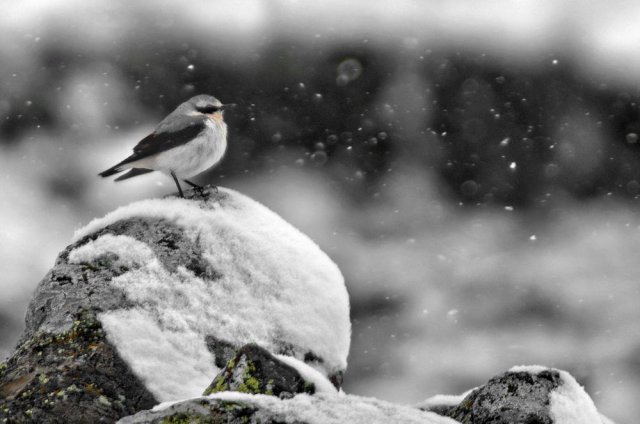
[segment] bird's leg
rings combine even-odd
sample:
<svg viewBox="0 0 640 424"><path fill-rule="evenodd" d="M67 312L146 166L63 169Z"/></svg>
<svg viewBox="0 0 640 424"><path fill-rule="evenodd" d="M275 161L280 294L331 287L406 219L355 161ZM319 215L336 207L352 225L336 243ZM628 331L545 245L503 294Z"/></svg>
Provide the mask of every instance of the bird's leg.
<svg viewBox="0 0 640 424"><path fill-rule="evenodd" d="M170 172L177 186L180 195L183 199L185 197L182 190L177 177L176 176L174 171L172 171Z"/></svg>

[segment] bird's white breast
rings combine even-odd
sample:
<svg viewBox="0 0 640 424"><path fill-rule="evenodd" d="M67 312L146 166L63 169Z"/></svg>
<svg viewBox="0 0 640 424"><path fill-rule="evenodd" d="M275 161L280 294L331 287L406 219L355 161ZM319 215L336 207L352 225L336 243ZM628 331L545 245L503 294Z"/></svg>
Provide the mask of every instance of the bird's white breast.
<svg viewBox="0 0 640 424"><path fill-rule="evenodd" d="M212 119L207 119L206 123L207 127L198 137L181 146L157 154L154 159L153 169L169 174L172 170L180 179L186 179L201 173L217 164L223 157L227 147L227 127L224 122Z"/></svg>

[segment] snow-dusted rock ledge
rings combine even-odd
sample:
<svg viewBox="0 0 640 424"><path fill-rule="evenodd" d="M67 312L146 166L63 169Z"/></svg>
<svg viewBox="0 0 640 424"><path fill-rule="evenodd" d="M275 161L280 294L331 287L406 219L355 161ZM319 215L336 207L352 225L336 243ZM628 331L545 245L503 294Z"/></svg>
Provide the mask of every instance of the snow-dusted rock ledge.
<svg viewBox="0 0 640 424"><path fill-rule="evenodd" d="M335 395L321 394L313 395L301 394L289 399L282 399L272 396L249 394L234 392L221 392L209 396L191 399L172 404L160 405L153 410L141 412L133 416L121 419L118 424L166 423L179 422L191 423L204 422L240 424L241 423L346 424L458 424L455 420L407 406L399 405L375 399L351 395Z"/></svg>
<svg viewBox="0 0 640 424"><path fill-rule="evenodd" d="M350 343L349 301L342 276L333 262L309 239L266 208L237 192L222 188L218 191L188 192L187 199L173 197L136 202L97 219L76 233L73 243L60 254L52 270L42 280L27 311L25 331L13 355L0 366L0 422L71 423L102 422L145 423L149 422L308 423L473 423L612 424L599 415L588 395L567 372L541 367L518 367L461 396L436 396L417 406L404 406L342 393L339 389Z"/></svg>

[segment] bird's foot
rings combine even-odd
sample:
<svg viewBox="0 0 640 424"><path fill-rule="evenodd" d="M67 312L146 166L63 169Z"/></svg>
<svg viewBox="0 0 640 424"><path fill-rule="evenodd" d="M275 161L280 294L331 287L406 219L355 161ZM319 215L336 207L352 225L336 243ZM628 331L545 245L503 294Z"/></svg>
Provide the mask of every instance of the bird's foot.
<svg viewBox="0 0 640 424"><path fill-rule="evenodd" d="M203 198L207 199L212 194L218 194L218 187L214 185L201 186L192 182L188 180L183 180L193 188L192 192L196 195Z"/></svg>
<svg viewBox="0 0 640 424"><path fill-rule="evenodd" d="M195 189L202 190L205 188L201 186L188 180L184 180L185 182Z"/></svg>
<svg viewBox="0 0 640 424"><path fill-rule="evenodd" d="M188 180L184 180L186 183L192 187L192 192L196 195L200 197L206 198L208 197L208 193L207 192L206 187L201 186Z"/></svg>

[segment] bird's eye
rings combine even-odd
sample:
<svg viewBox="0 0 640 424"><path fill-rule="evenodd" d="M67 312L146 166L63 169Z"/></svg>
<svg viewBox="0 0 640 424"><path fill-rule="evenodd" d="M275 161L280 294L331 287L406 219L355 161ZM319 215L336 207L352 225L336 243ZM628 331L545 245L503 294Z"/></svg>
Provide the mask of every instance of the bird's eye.
<svg viewBox="0 0 640 424"><path fill-rule="evenodd" d="M206 114L210 114L219 111L221 108L219 106L211 105L208 105L204 106L196 107L197 110L202 113Z"/></svg>

